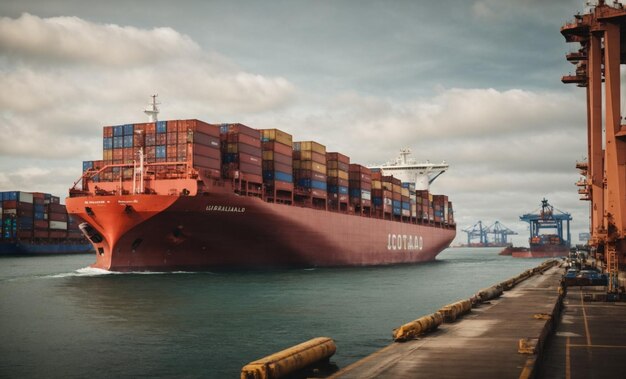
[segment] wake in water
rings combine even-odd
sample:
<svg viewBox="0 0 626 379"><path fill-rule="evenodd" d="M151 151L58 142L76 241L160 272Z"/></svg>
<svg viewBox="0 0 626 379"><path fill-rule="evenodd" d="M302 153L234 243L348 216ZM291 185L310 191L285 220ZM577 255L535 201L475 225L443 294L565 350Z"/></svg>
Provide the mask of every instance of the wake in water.
<svg viewBox="0 0 626 379"><path fill-rule="evenodd" d="M200 274L198 273L207 274L213 274L210 272L197 272L185 271L163 272L136 271L126 272L119 272L109 271L102 269L90 267L84 267L75 271L67 273L63 273L51 275L47 275L43 277L50 278L56 278L79 277L94 277L110 275L152 275L175 274Z"/></svg>

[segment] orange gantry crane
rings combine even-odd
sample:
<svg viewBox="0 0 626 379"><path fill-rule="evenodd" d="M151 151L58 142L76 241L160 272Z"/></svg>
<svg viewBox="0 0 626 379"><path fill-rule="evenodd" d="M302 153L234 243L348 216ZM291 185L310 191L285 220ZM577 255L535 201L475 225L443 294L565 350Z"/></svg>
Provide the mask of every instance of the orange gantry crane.
<svg viewBox="0 0 626 379"><path fill-rule="evenodd" d="M580 87L586 88L588 156L588 162L578 162L576 166L585 178L577 183L582 200L590 200L590 227L591 237L590 244L597 258L605 262L607 272L609 276L609 293L623 292L626 280L622 277L626 265L626 120L622 119L620 84L620 64L626 63L626 10L618 1L609 6L604 0L599 0L597 5L591 8L588 13L575 15L573 22L564 25L560 30L567 42L580 43L579 49L566 55L567 60L576 65L575 75L564 75L561 82L576 84ZM604 121L602 115L604 105Z"/></svg>

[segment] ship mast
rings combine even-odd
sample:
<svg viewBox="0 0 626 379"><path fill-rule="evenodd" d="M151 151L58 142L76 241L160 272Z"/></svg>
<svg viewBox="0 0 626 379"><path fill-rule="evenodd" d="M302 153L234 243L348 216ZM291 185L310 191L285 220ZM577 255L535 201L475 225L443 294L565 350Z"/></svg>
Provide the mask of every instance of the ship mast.
<svg viewBox="0 0 626 379"><path fill-rule="evenodd" d="M152 101L148 104L148 108L143 112L148 116L149 121L147 122L157 122L157 116L159 112L158 106L156 105L161 104L156 102L156 97L158 97L158 94L151 95Z"/></svg>

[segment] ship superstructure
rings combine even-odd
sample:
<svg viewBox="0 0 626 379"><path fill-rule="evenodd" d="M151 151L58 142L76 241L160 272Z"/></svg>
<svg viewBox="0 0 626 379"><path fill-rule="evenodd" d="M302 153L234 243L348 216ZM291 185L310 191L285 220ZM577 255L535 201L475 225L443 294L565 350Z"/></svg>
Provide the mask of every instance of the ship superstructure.
<svg viewBox="0 0 626 379"><path fill-rule="evenodd" d="M440 163L419 162L409 156L413 153L410 148L402 148L398 156L394 161L379 165L369 166L370 169L381 169L384 175L392 175L400 180L404 183L415 183L416 190L429 190L430 184L448 169L449 165L444 161Z"/></svg>

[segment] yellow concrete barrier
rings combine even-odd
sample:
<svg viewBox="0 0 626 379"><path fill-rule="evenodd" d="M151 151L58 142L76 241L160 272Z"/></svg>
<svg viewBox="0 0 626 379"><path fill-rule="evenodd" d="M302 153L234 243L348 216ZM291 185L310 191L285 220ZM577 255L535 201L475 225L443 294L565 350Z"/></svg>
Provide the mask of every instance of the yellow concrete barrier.
<svg viewBox="0 0 626 379"><path fill-rule="evenodd" d="M271 379L280 378L320 361L330 358L336 351L336 346L333 340L327 337L318 337L279 352L250 363L243 367L241 373L241 379Z"/></svg>
<svg viewBox="0 0 626 379"><path fill-rule="evenodd" d="M393 338L395 342L400 342L415 338L420 335L435 329L443 323L443 317L440 313L437 312L427 315L405 324L398 328L393 330Z"/></svg>
<svg viewBox="0 0 626 379"><path fill-rule="evenodd" d="M471 311L472 304L470 299L465 299L467 300L463 300L444 306L437 312L441 313L444 319L444 322L449 323L453 322L460 316Z"/></svg>

